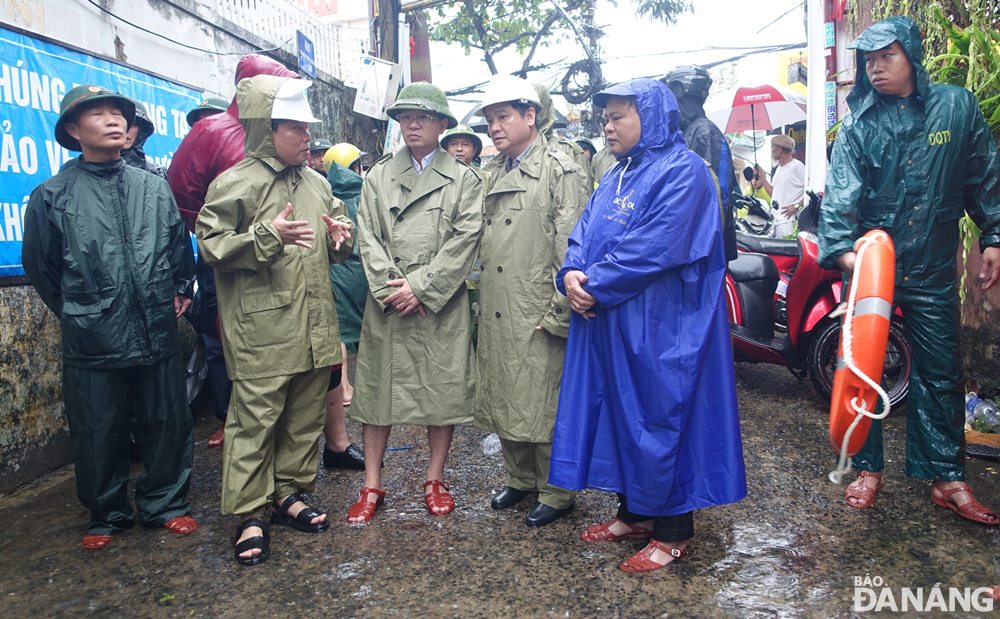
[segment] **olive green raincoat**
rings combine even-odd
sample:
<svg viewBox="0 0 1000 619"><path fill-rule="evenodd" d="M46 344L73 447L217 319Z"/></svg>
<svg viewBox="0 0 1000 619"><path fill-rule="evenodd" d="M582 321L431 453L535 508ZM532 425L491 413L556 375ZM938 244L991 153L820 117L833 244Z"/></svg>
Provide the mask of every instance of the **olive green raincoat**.
<svg viewBox="0 0 1000 619"><path fill-rule="evenodd" d="M956 283L960 217L967 211L982 230L981 248L1000 244L1000 157L973 93L953 85L929 84L927 71L921 64L920 29L907 17L893 17L873 25L850 45L857 50L858 78L847 100L852 111L844 120L833 149L830 173L820 213L819 235L820 261L823 267L837 269L837 257L851 250L855 240L871 229L884 229L890 234L896 249L896 304L901 308L908 327L913 358L908 405L907 476L955 481L964 477L964 444L961 369L957 356L958 304ZM898 40L912 64L916 79L916 91L906 98L878 94L866 76L864 52L881 49ZM875 420L862 450L854 458L855 469L877 472L883 469L882 422Z"/></svg>
<svg viewBox="0 0 1000 619"><path fill-rule="evenodd" d="M571 311L568 299L556 290L555 276L564 261L568 237L584 209L590 192L586 174L572 159L540 134L517 168L505 173L508 157L500 154L486 168L495 178L486 200L481 259L479 346L479 380L475 418L477 426L514 442L551 443Z"/></svg>
<svg viewBox="0 0 1000 619"><path fill-rule="evenodd" d="M211 185L196 224L196 234L206 262L215 269L219 313L227 370L232 381L287 375L341 363L339 330L329 273L330 262L342 262L352 253L353 237L336 251L321 215L326 214L339 221L350 223L342 202L332 197L328 181L304 164L289 167L276 158L270 120L273 95L286 77L259 76L241 82L237 92L241 121L246 131L246 159L223 173ZM312 249L284 245L271 221L281 213L289 202L294 206L289 219L308 221L316 236ZM266 83L267 94L254 93L250 82Z"/></svg>
<svg viewBox="0 0 1000 619"><path fill-rule="evenodd" d="M542 108L536 117L536 125L540 134L542 134L550 146L555 146L571 157L583 170L587 178L588 198L594 186L590 163L583 148L574 141L554 136L554 125L556 119L553 100L546 87L539 84L532 84L539 96Z"/></svg>
<svg viewBox="0 0 1000 619"><path fill-rule="evenodd" d="M239 81L236 98L245 135L246 158L220 175L210 186L194 227L205 262L215 269L219 319L227 370L234 384L225 429L221 507L223 514L262 517L269 498L314 490L318 441L326 414L324 394L329 383L331 365L342 362L339 329L329 272L330 262L343 262L353 250L353 237L336 249L322 215L350 224L343 203L333 197L327 180L304 163L289 167L277 157L272 132L271 114L275 92L289 78L263 75ZM310 248L284 244L272 222L290 202L293 208L288 220L305 220L316 234Z"/></svg>
<svg viewBox="0 0 1000 619"><path fill-rule="evenodd" d="M404 147L393 156L384 157L371 167L364 181L358 218L361 259L370 289L363 320L356 371L355 398L347 414L355 421L379 426L398 424L447 425L471 421L474 395L474 355L471 337L471 322L465 284L478 249L482 220L483 184L478 175L439 147L431 163L419 175L414 168L409 148ZM387 286L386 281L405 276L428 316L415 313L401 317L384 299L399 288Z"/></svg>

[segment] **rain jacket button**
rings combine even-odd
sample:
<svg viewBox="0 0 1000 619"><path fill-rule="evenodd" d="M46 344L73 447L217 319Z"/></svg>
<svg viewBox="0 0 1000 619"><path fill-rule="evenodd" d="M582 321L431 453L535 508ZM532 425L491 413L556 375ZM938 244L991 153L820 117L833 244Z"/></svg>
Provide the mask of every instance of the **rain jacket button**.
<svg viewBox="0 0 1000 619"><path fill-rule="evenodd" d="M397 277L395 273L390 271L388 275L389 279L396 279Z"/></svg>
<svg viewBox="0 0 1000 619"><path fill-rule="evenodd" d="M394 259L393 259L395 263L399 263L400 262L400 258L398 257L394 257Z"/></svg>
<svg viewBox="0 0 1000 619"><path fill-rule="evenodd" d="M507 226L508 225L511 225L511 219L507 218L505 222Z"/></svg>
<svg viewBox="0 0 1000 619"><path fill-rule="evenodd" d="M563 308L561 307L556 307L555 309L555 313L558 314L564 313L563 312Z"/></svg>
<svg viewBox="0 0 1000 619"><path fill-rule="evenodd" d="M908 282L910 278L907 276L906 275L903 279Z"/></svg>
<svg viewBox="0 0 1000 619"><path fill-rule="evenodd" d="M908 160L907 163L908 165L912 165L913 163L912 159Z"/></svg>
<svg viewBox="0 0 1000 619"><path fill-rule="evenodd" d="M433 278L433 273L428 273L427 276L429 278Z"/></svg>
<svg viewBox="0 0 1000 619"><path fill-rule="evenodd" d="M904 110L906 109L906 105L904 104L905 105L901 105L901 109Z"/></svg>
<svg viewBox="0 0 1000 619"><path fill-rule="evenodd" d="M910 223L911 227L913 224L912 220Z"/></svg>
<svg viewBox="0 0 1000 619"><path fill-rule="evenodd" d="M496 312L495 317L499 319L500 317L501 319L501 314L500 312Z"/></svg>
<svg viewBox="0 0 1000 619"><path fill-rule="evenodd" d="M502 273L503 269L502 266L498 266L497 269L498 272L501 273Z"/></svg>
<svg viewBox="0 0 1000 619"><path fill-rule="evenodd" d="M487 225L491 225L492 224L492 220L491 219L487 219L486 222Z"/></svg>
<svg viewBox="0 0 1000 619"><path fill-rule="evenodd" d="M399 215L396 219L397 222L402 222L404 218L403 217L402 215Z"/></svg>

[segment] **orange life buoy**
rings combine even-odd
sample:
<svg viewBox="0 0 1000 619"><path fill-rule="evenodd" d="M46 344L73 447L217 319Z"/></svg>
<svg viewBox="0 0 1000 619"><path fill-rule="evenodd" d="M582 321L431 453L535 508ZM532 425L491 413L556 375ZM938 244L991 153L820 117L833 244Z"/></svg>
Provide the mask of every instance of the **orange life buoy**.
<svg viewBox="0 0 1000 619"><path fill-rule="evenodd" d="M851 352L854 366L877 384L881 381L891 321L895 276L895 261L894 246L888 234L881 230L871 230L855 244L855 250L860 252L851 287L856 287L853 317L845 314L843 322L851 318ZM842 328L830 408L830 444L838 454L842 452L844 437L860 414L861 418L849 436L846 455L852 457L860 450L866 440L872 419L857 412L852 402L874 415L880 397L874 389L850 369L845 359L845 329Z"/></svg>

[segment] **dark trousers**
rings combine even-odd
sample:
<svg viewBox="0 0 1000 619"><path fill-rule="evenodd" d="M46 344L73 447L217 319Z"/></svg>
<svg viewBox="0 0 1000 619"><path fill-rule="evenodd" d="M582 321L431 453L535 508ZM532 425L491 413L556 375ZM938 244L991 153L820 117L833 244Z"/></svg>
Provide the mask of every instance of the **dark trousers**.
<svg viewBox="0 0 1000 619"><path fill-rule="evenodd" d="M693 517L693 511L678 515L653 517L635 514L627 510L626 496L618 492L618 497L620 502L617 514L618 519L629 524L653 520L653 539L664 543L684 541L694 536Z"/></svg>
<svg viewBox="0 0 1000 619"><path fill-rule="evenodd" d="M957 290L954 285L915 288L896 287L894 302L902 309L910 337L912 358L907 406L907 429L906 475L910 477L946 481L960 481L964 479L965 450L964 423L964 398L961 383L961 367L958 357L959 311ZM875 472L883 471L883 423L873 419L867 439L859 453L854 456L852 463L854 469Z"/></svg>
<svg viewBox="0 0 1000 619"><path fill-rule="evenodd" d="M91 370L63 366L63 395L74 458L78 498L91 514L89 534L110 535L134 525L134 512L127 499L130 433L134 438L145 470L136 480L135 499L140 521L149 526L161 526L171 519L190 514L191 508L187 498L193 455L192 417L186 401L182 356L178 353L152 365L112 370Z"/></svg>
<svg viewBox="0 0 1000 619"><path fill-rule="evenodd" d="M205 348L206 362L208 366L208 376L211 384L215 414L220 421L225 422L233 383L228 378L218 324L218 315L214 269L206 264L199 255L197 267L197 276L199 284L200 303L199 314L199 333Z"/></svg>

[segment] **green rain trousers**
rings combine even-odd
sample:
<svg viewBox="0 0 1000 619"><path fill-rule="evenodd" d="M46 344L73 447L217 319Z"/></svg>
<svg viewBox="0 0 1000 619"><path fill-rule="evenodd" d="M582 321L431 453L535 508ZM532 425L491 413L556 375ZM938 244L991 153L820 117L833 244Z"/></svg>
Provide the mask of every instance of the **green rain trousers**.
<svg viewBox="0 0 1000 619"><path fill-rule="evenodd" d="M146 526L162 526L171 519L190 514L192 506L186 501L193 456L192 418L187 405L183 380L184 370L180 352L150 365L108 370L88 369L63 365L63 392L74 396L65 398L64 407L67 417L74 457L78 499L92 514L87 534L112 535L134 525L134 513L127 497L130 457L130 433L136 437L137 447L145 470L136 480L135 501L140 521Z"/></svg>
<svg viewBox="0 0 1000 619"><path fill-rule="evenodd" d="M574 503L576 492L548 484L549 469L552 451L552 443L536 443L512 441L500 438L505 469L508 475L505 485L523 491L533 491L537 489L539 502L555 509L567 509Z"/></svg>
<svg viewBox="0 0 1000 619"><path fill-rule="evenodd" d="M238 515L244 518L263 517L270 498L282 498L294 493L310 493L315 487L319 435L323 429L326 413L324 397L330 382L330 366L290 375L246 380L234 380L230 406L226 422L223 459L222 508L223 515Z"/></svg>
<svg viewBox="0 0 1000 619"><path fill-rule="evenodd" d="M910 477L944 481L960 481L964 479L965 444L964 429L964 403L960 380L961 370L958 358L958 300L955 285L929 287L901 287L896 289L895 298L907 322L912 354L907 411L907 442L906 475ZM867 440L859 453L853 457L852 466L857 470L880 472L884 469L882 420L873 420Z"/></svg>

